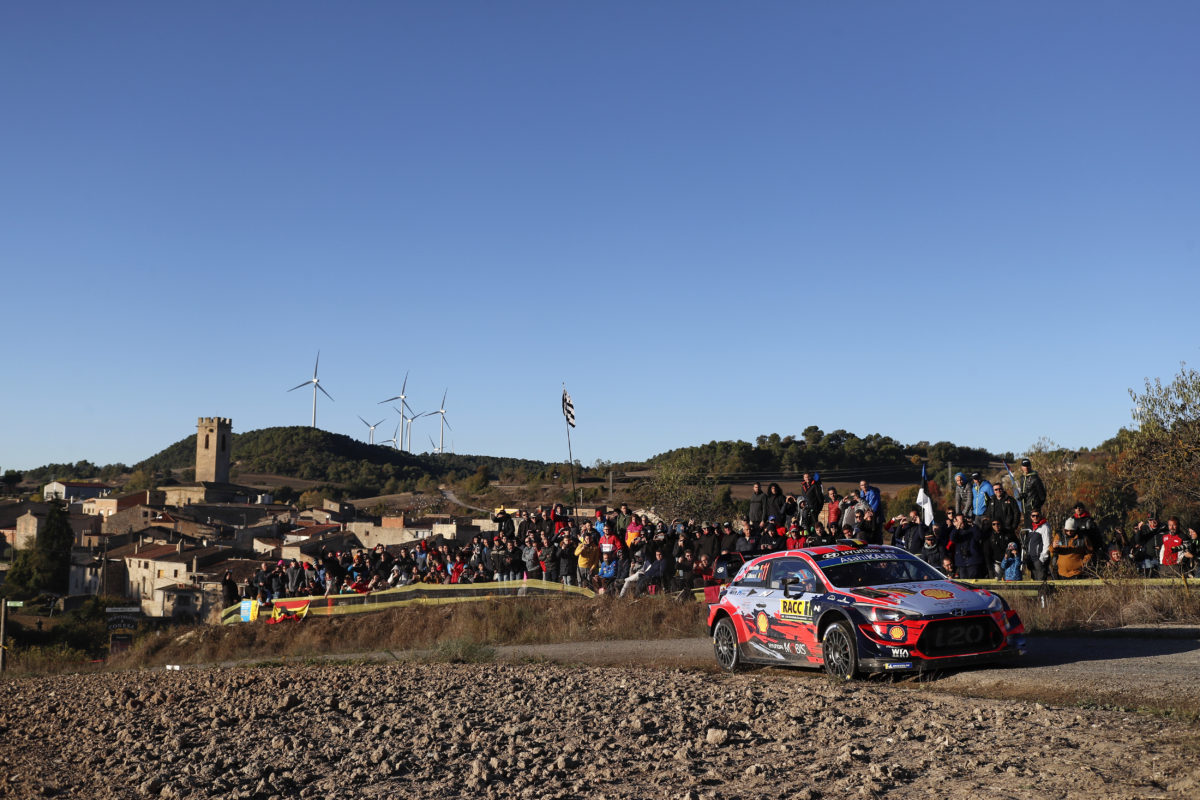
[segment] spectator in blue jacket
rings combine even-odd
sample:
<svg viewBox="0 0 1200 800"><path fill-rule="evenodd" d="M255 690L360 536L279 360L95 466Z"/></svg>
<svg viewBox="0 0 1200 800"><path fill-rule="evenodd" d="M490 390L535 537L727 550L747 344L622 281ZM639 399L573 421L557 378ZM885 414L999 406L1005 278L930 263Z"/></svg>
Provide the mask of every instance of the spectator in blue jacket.
<svg viewBox="0 0 1200 800"><path fill-rule="evenodd" d="M1022 578L1022 563L1016 543L1010 543L1007 547L1005 556L1001 562L1001 567L1004 581L1020 581Z"/></svg>
<svg viewBox="0 0 1200 800"><path fill-rule="evenodd" d="M879 489L868 484L867 480L860 480L860 496L867 505L870 511L872 511L876 519L881 519L881 495Z"/></svg>
<svg viewBox="0 0 1200 800"><path fill-rule="evenodd" d="M990 482L984 479L981 473L975 471L972 475L972 512L976 520L989 516L989 507L995 496L994 490Z"/></svg>

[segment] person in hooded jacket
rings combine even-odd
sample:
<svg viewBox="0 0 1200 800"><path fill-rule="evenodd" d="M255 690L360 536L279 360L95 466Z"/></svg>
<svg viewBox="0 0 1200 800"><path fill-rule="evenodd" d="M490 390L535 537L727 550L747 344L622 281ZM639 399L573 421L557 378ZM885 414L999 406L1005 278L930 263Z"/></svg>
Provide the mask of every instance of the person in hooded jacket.
<svg viewBox="0 0 1200 800"><path fill-rule="evenodd" d="M1009 543L1006 548L1005 555L1001 562L1002 574L1002 580L1007 581L1020 581L1022 578L1022 563L1016 543Z"/></svg>
<svg viewBox="0 0 1200 800"><path fill-rule="evenodd" d="M778 484L773 482L769 484L764 502L764 508L767 518L774 517L778 523L784 520L784 507L786 502L786 498Z"/></svg>

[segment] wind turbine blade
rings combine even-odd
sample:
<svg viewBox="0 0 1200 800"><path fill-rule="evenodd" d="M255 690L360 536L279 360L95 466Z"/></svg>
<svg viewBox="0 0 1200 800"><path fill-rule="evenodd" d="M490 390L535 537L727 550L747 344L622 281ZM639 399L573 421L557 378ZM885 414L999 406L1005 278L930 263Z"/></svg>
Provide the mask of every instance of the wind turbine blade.
<svg viewBox="0 0 1200 800"><path fill-rule="evenodd" d="M320 351L318 350L314 367L314 377L313 375L314 381L317 377L318 370L319 364L319 359Z"/></svg>
<svg viewBox="0 0 1200 800"><path fill-rule="evenodd" d="M363 424L368 426L370 428L370 424L366 422L367 421L360 416L356 415L363 423Z"/></svg>
<svg viewBox="0 0 1200 800"><path fill-rule="evenodd" d="M444 410L444 408L446 396L448 392L448 387L444 393L443 398L441 402L441 409Z"/></svg>
<svg viewBox="0 0 1200 800"><path fill-rule="evenodd" d="M452 430L452 428L448 422L445 418L444 413L443 415L443 421L448 429Z"/></svg>
<svg viewBox="0 0 1200 800"><path fill-rule="evenodd" d="M406 375L402 384L402 395L403 397L406 391L407 378L409 375L409 371L406 371Z"/></svg>
<svg viewBox="0 0 1200 800"><path fill-rule="evenodd" d="M382 419L370 427L377 427L385 421L385 420Z"/></svg>
<svg viewBox="0 0 1200 800"><path fill-rule="evenodd" d="M314 383L315 387L323 393L332 401L334 400L330 394L322 387L321 387L319 383Z"/></svg>
<svg viewBox="0 0 1200 800"><path fill-rule="evenodd" d="M413 410L409 404L407 404L406 400L402 402L402 408L407 408L410 414L413 413ZM402 413L401 411L402 415L403 417L403 411Z"/></svg>
<svg viewBox="0 0 1200 800"><path fill-rule="evenodd" d="M289 392L309 385L313 383L313 381L309 380L288 390Z"/></svg>
<svg viewBox="0 0 1200 800"><path fill-rule="evenodd" d="M378 402L378 404L382 404L391 402L397 399L401 399L403 396L394 396Z"/></svg>

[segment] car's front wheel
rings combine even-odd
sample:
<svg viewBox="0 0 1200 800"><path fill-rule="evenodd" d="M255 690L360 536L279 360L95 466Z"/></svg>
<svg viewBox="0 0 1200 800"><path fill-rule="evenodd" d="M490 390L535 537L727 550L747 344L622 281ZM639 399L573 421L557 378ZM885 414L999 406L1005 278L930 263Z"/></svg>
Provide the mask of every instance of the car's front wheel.
<svg viewBox="0 0 1200 800"><path fill-rule="evenodd" d="M727 617L722 617L717 623L713 632L714 651L717 662L722 669L732 672L738 669L741 665L741 661L737 633L732 621Z"/></svg>
<svg viewBox="0 0 1200 800"><path fill-rule="evenodd" d="M857 672L858 666L857 645L853 630L847 621L838 621L831 624L825 631L822 638L824 669L829 676L841 681L852 680Z"/></svg>

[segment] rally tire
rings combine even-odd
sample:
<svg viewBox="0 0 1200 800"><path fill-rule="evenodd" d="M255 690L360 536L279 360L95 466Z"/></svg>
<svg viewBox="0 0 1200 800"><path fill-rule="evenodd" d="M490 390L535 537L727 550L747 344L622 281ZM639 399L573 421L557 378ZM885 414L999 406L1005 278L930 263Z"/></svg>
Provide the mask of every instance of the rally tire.
<svg viewBox="0 0 1200 800"><path fill-rule="evenodd" d="M853 680L858 670L858 657L856 637L849 623L845 621L838 621L831 624L825 631L822 637L823 659L825 672L832 678L839 681Z"/></svg>
<svg viewBox="0 0 1200 800"><path fill-rule="evenodd" d="M715 626L713 633L714 652L718 665L723 669L730 672L736 671L743 666L736 629L730 617L722 617Z"/></svg>

